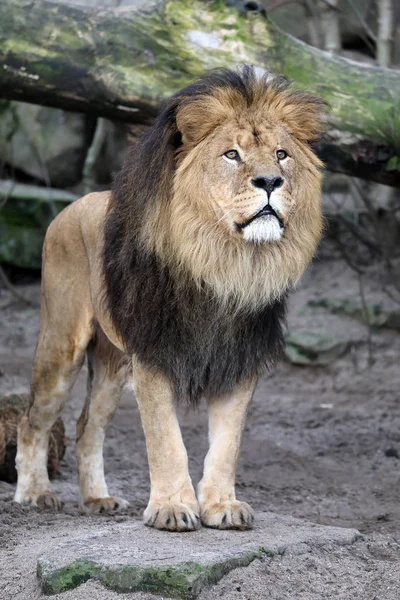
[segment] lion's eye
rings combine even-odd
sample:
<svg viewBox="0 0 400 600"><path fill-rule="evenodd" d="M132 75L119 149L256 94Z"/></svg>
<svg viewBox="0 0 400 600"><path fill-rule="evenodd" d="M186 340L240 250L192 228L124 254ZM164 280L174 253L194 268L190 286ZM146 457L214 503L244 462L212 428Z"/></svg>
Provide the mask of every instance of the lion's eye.
<svg viewBox="0 0 400 600"><path fill-rule="evenodd" d="M280 160L284 160L288 155L286 151L282 150L277 150L276 153L277 159Z"/></svg>
<svg viewBox="0 0 400 600"><path fill-rule="evenodd" d="M239 153L235 150L232 149L224 153L224 156L231 160L239 160L240 158Z"/></svg>

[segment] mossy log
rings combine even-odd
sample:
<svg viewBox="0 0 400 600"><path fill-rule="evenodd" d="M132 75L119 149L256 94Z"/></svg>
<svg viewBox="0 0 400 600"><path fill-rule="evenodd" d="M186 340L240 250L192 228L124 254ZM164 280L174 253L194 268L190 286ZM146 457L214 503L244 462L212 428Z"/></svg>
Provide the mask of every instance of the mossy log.
<svg viewBox="0 0 400 600"><path fill-rule="evenodd" d="M216 67L233 67L240 63L250 63L278 74L282 74L323 97L332 107L328 132L318 150L330 169L393 185L400 185L400 72L366 66L328 54L307 45L280 31L253 2L213 0L155 0L143 3L137 8L88 11L44 0L32 4L31 0L1 0L0 5L0 94L5 98L30 102L95 114L106 118L145 123L151 122L162 100L208 69Z"/></svg>
<svg viewBox="0 0 400 600"><path fill-rule="evenodd" d="M18 423L29 405L29 394L13 394L5 397L0 397L0 479L9 483L14 483L17 479L17 473L15 465L15 460L17 449L17 433ZM58 472L59 464L63 457L65 452L65 434L64 425L62 419L58 418L52 428L49 441L48 468L49 478L54 478Z"/></svg>

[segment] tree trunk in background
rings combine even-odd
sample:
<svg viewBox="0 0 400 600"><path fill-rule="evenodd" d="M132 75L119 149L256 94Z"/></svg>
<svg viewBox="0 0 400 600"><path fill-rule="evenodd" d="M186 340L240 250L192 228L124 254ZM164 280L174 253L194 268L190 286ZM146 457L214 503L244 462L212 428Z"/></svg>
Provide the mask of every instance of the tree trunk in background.
<svg viewBox="0 0 400 600"><path fill-rule="evenodd" d="M170 0L146 2L136 9L121 8L92 12L44 0L37 6L26 0L0 0L0 94L5 98L53 106L131 122L150 123L164 99L210 68L219 67L233 67L241 63L249 63L296 80L296 84L322 96L332 107L326 136L319 148L320 155L330 169L400 187L400 72L364 66L317 50L279 31L260 10L240 10L219 0ZM253 8L255 3L246 3Z"/></svg>
<svg viewBox="0 0 400 600"><path fill-rule="evenodd" d="M323 46L326 51L336 54L339 54L342 48L339 18L339 0L329 0L329 3L325 0L320 0L319 3L321 13L321 17L324 34L324 42Z"/></svg>
<svg viewBox="0 0 400 600"><path fill-rule="evenodd" d="M378 18L378 31L376 43L376 56L377 64L381 67L390 68L392 64L393 48L394 16L393 4L392 0L377 0ZM370 187L370 196L377 195L381 197L381 201L388 207L393 207L396 199L396 191L392 188L386 187L379 189L380 185L372 184ZM384 250L386 245L382 244ZM397 241L397 235L394 240Z"/></svg>
<svg viewBox="0 0 400 600"><path fill-rule="evenodd" d="M377 62L379 66L387 68L391 67L392 61L393 31L394 29L394 17L393 4L392 0L377 0L378 10L378 25L377 48Z"/></svg>
<svg viewBox="0 0 400 600"><path fill-rule="evenodd" d="M323 48L322 37L321 24L319 16L319 11L316 6L314 0L303 0L303 4L306 16L307 21L307 25L309 37L309 41L311 45L317 48Z"/></svg>

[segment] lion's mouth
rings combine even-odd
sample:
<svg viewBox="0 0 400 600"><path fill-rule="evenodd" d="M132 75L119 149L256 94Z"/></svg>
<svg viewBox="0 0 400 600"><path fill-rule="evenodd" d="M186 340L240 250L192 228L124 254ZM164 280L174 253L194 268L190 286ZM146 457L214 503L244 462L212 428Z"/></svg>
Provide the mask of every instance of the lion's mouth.
<svg viewBox="0 0 400 600"><path fill-rule="evenodd" d="M251 223L260 218L267 217L272 217L276 218L281 228L284 229L284 224L282 220L276 211L272 208L269 203L258 212L243 223L238 224L238 227L241 231Z"/></svg>

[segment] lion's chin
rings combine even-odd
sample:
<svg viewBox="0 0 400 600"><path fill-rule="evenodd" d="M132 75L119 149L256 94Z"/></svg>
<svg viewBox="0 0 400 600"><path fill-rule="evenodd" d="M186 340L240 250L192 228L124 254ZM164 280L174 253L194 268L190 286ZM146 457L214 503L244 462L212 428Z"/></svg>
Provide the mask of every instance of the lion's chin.
<svg viewBox="0 0 400 600"><path fill-rule="evenodd" d="M284 228L276 217L272 215L266 215L257 218L251 222L242 229L243 237L245 241L257 244L280 241L284 230Z"/></svg>

